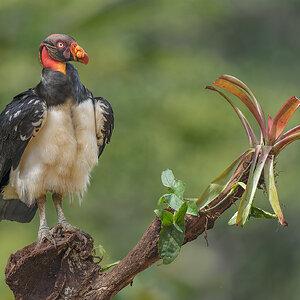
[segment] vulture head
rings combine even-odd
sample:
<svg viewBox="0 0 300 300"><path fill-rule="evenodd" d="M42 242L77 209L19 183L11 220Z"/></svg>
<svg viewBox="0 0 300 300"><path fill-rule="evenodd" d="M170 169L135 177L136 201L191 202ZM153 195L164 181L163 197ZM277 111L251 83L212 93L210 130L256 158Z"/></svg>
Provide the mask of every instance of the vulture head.
<svg viewBox="0 0 300 300"><path fill-rule="evenodd" d="M66 62L71 61L75 61L80 62L86 64L89 62L89 58L86 52L77 43L73 38L65 34L52 34L45 39L40 45L39 54L39 58L40 62L44 68L48 68L65 73L65 66Z"/></svg>

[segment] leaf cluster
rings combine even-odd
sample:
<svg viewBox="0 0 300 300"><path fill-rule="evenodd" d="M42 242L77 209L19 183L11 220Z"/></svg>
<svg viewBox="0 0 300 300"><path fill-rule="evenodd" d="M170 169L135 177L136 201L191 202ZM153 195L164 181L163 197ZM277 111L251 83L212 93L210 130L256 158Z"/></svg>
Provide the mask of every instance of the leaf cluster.
<svg viewBox="0 0 300 300"><path fill-rule="evenodd" d="M186 186L185 183L178 179L175 179L173 172L168 169L161 173L161 180L164 186L168 188L168 193L163 195L158 201L158 205L163 207L154 211L161 221L161 230L159 235L158 252L163 261L163 264L169 264L178 256L185 236L185 218L186 214L198 216L197 204L194 202L198 199L187 199L183 197L184 191Z"/></svg>

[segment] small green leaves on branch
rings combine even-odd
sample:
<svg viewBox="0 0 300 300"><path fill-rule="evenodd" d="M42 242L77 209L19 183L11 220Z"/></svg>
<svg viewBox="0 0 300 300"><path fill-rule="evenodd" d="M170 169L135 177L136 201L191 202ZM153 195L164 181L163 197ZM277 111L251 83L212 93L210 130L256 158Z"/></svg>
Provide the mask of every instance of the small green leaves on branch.
<svg viewBox="0 0 300 300"><path fill-rule="evenodd" d="M181 180L175 179L173 172L169 170L162 171L161 180L164 186L168 188L168 193L159 198L158 205L160 206L165 205L164 209L157 209L154 211L161 221L161 230L159 235L158 252L163 261L163 264L169 264L178 256L185 236L185 216L188 214L199 216L196 204L194 199L184 199L183 196L186 185ZM173 208L174 213L170 212Z"/></svg>
<svg viewBox="0 0 300 300"><path fill-rule="evenodd" d="M160 210L155 210L156 215L160 218L161 222L161 230L159 236L158 249L159 255L162 259L164 264L168 264L172 262L178 255L180 251L184 239L185 233L185 217L187 209L187 205L185 201L178 211L174 214L168 211Z"/></svg>
<svg viewBox="0 0 300 300"><path fill-rule="evenodd" d="M178 211L181 206L185 201L187 204L187 214L196 215L194 216L199 216L197 207L196 203L195 203L197 199L193 200L188 198L184 198L183 196L186 185L185 183L178 179L175 179L173 172L171 170L167 169L167 170L163 171L161 175L161 180L164 186L168 188L168 193L161 196L159 200L158 199L158 204L159 206L165 203L168 206L176 211Z"/></svg>

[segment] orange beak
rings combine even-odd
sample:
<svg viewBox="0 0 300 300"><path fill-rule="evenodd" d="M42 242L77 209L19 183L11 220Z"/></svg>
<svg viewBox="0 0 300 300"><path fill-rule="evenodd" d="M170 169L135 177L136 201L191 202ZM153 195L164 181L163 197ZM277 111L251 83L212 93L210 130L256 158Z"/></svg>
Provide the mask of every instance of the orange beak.
<svg viewBox="0 0 300 300"><path fill-rule="evenodd" d="M74 61L80 62L86 64L89 62L89 58L87 54L83 49L83 48L76 44L77 43L72 43L70 47L70 51L73 57Z"/></svg>

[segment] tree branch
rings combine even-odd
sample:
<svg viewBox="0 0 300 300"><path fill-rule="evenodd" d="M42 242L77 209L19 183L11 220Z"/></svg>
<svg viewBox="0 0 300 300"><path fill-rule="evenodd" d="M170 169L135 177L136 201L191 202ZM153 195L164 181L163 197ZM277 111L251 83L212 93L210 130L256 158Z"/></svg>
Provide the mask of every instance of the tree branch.
<svg viewBox="0 0 300 300"><path fill-rule="evenodd" d="M137 244L118 265L108 272L103 272L98 264L94 263L93 242L91 238L87 240L78 234L65 233L55 235L56 248L47 241L40 248L34 243L11 255L5 270L6 281L14 293L16 299L110 299L126 286L132 282L135 276L159 260L158 251L158 240L160 229L160 220L156 217L152 222ZM199 217L186 215L186 232L184 243L185 244L195 239L205 231L213 228L215 222L221 214L231 206L243 194L243 189L239 186L228 196L233 185L238 181L246 182L248 177L248 167L251 157L248 156L242 161L230 183L220 196L212 201L205 213L201 211Z"/></svg>

